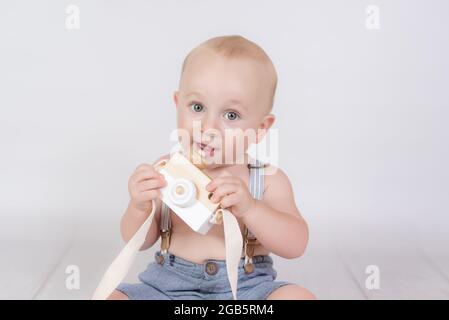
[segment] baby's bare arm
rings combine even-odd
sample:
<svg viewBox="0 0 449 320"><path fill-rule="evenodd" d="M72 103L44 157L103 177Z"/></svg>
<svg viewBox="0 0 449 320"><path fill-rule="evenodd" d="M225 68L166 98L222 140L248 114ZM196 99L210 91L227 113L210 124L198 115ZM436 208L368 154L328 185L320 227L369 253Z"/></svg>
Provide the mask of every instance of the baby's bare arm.
<svg viewBox="0 0 449 320"><path fill-rule="evenodd" d="M304 252L308 242L308 227L306 222L302 217L295 203L294 196L291 184L287 176L278 168L275 174L266 176L266 188L264 194L263 200L256 201L254 206L243 216L242 220L248 227L266 249L284 258L295 258L301 256Z"/></svg>
<svg viewBox="0 0 449 320"><path fill-rule="evenodd" d="M164 177L155 170L153 166L146 164L142 164L136 168L135 172L131 176L129 180L128 187L130 196L130 200L127 208L121 220L120 228L122 237L125 242L128 242L138 229L148 217L152 210L152 200L154 200L156 207L154 220L147 234L146 239L140 250L144 250L151 247L158 239L160 235L159 226L160 214L161 208L160 193L159 189L166 185Z"/></svg>
<svg viewBox="0 0 449 320"><path fill-rule="evenodd" d="M120 228L122 237L125 242L128 242L139 228L144 222L147 218L152 209L150 207L149 212L144 212L135 207L132 203L132 201L130 201L126 210L121 220L121 224ZM160 215L160 203L157 208L153 222L147 234L145 241L140 250L145 250L151 247L158 239L160 235L159 225Z"/></svg>

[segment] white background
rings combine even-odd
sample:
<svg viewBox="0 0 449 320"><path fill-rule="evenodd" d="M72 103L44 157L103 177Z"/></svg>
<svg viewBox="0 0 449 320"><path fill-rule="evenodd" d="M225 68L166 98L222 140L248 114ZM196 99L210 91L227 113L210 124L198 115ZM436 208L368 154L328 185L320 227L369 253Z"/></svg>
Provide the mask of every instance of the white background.
<svg viewBox="0 0 449 320"><path fill-rule="evenodd" d="M95 251L101 244L114 246L98 270L103 270L120 248L119 221L128 201L127 180L138 163L153 161L170 149L169 134L176 126L172 93L176 89L181 65L186 54L200 42L217 35L240 34L261 45L273 60L279 75L279 84L274 110L280 141L279 165L291 178L299 208L311 227L310 251L317 250L329 231L346 237L355 250L363 250L358 241L371 231L373 243L379 240L376 231L389 230L390 235L404 235L422 245L448 233L449 155L448 140L449 90L448 1L206 1L1 1L0 6L0 240L2 266L16 275L2 279L0 297L32 298L40 290L51 269L57 267L63 253L84 241ZM66 6L70 4L78 5L80 12L80 30L66 30ZM367 5L377 5L380 10L380 30L370 30L366 28ZM445 252L448 242L432 241ZM379 249L391 246L387 241Z"/></svg>

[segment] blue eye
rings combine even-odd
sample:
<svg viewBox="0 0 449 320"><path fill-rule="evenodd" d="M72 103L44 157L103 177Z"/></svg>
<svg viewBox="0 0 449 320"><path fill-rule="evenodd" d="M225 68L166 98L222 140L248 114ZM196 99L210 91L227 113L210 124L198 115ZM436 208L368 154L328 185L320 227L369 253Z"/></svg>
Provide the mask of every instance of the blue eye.
<svg viewBox="0 0 449 320"><path fill-rule="evenodd" d="M226 119L231 121L235 120L240 117L239 116L236 112L230 111L225 113L225 117Z"/></svg>
<svg viewBox="0 0 449 320"><path fill-rule="evenodd" d="M191 107L192 111L196 112L200 112L204 109L202 105L198 103L194 103L190 105L192 106Z"/></svg>

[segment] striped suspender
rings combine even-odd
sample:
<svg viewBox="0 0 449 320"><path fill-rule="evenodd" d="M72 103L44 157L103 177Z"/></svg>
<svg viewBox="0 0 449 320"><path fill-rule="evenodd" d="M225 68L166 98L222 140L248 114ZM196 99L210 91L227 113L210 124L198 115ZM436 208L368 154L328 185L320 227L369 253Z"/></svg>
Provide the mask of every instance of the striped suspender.
<svg viewBox="0 0 449 320"><path fill-rule="evenodd" d="M160 227L161 235L161 253L165 254L168 250L170 243L171 221L169 213L169 208L165 203L161 201L161 206L162 204L161 211Z"/></svg>
<svg viewBox="0 0 449 320"><path fill-rule="evenodd" d="M264 183L264 164L256 159L254 164L249 164L248 167L250 170L250 179L249 183L250 187L250 192L253 197L258 200L263 199ZM245 227L244 240L244 248L245 258L244 269L246 273L252 273L254 269L252 262L252 258L254 254L254 249L258 242L256 238L249 229Z"/></svg>
<svg viewBox="0 0 449 320"><path fill-rule="evenodd" d="M253 197L254 198L258 200L262 199L263 197L264 185L264 165L258 160L255 161L257 162L253 165L249 164L248 166L250 170L250 179L249 183L250 187L250 192ZM252 233L248 230L248 234L252 237L253 237Z"/></svg>
<svg viewBox="0 0 449 320"><path fill-rule="evenodd" d="M255 198L259 200L263 198L264 184L264 171L265 165L257 159L254 164L247 164L250 171L249 186L251 195ZM169 208L165 203L161 201L161 217L160 221L161 241L161 253L167 253L170 243L171 222ZM254 248L258 243L256 238L249 229L245 227L244 238L245 263L244 267L246 272L249 273L253 272L252 258L254 254Z"/></svg>

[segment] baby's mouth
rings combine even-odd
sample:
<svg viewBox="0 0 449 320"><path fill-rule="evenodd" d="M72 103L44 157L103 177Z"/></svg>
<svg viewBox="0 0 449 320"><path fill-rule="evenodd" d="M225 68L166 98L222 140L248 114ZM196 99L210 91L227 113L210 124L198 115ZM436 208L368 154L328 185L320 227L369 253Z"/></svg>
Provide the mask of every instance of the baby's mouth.
<svg viewBox="0 0 449 320"><path fill-rule="evenodd" d="M209 146L205 144L197 142L194 142L193 145L197 152L203 157L213 157L215 152L215 148Z"/></svg>

